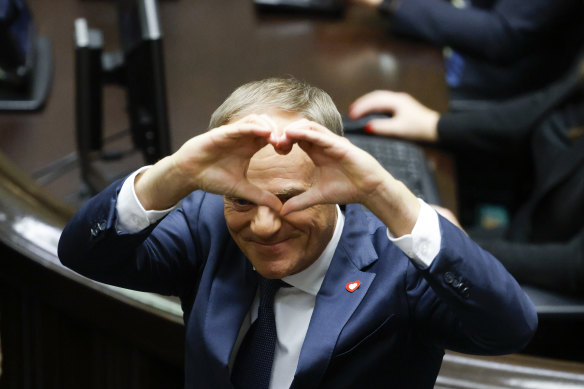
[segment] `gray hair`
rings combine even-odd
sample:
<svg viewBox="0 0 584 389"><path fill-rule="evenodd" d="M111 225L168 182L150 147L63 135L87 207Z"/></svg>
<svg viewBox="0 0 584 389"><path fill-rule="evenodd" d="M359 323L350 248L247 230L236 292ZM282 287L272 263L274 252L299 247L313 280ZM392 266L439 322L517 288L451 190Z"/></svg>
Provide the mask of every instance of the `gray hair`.
<svg viewBox="0 0 584 389"><path fill-rule="evenodd" d="M338 135L343 135L343 130L341 116L331 98L325 91L293 78L270 78L262 80L250 82L239 87L217 108L211 117L209 128L215 128L225 124L234 119L240 117L266 109L280 109L286 111L299 113L306 118L322 125Z"/></svg>

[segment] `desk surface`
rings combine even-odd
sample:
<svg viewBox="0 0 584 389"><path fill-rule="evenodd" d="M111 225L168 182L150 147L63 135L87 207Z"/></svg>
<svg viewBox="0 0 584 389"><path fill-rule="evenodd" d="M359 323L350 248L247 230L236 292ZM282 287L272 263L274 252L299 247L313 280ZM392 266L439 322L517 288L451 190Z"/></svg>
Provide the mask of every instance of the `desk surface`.
<svg viewBox="0 0 584 389"><path fill-rule="evenodd" d="M211 114L233 89L247 81L274 76L292 75L322 88L332 96L342 114L346 113L349 105L355 98L369 91L382 88L409 92L434 109L445 110L447 102L441 55L438 49L427 45L398 39L389 34L388 21L373 9L354 6L340 19L305 18L296 16L263 16L256 13L251 1L219 1L215 0L169 1L158 3L163 31L169 114L173 150L177 149L188 138L205 130ZM18 166L31 174L75 150L73 24L76 17L85 17L90 25L103 31L106 50L118 49L115 2L62 0L56 2L29 0L40 34L46 35L52 40L55 69L52 89L45 110L32 114L14 114L0 113L0 149ZM105 135L114 134L127 127L123 92L114 86L105 89L104 114ZM78 172L74 171L49 184L48 189L61 199L79 187ZM130 171L142 163L139 157L124 162ZM123 141L111 147L125 148Z"/></svg>

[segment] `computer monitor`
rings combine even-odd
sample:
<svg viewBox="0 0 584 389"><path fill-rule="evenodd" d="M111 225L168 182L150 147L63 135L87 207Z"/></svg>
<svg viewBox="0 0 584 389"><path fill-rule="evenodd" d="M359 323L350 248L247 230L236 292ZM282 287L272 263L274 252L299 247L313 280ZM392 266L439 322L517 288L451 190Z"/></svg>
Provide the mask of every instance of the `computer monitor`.
<svg viewBox="0 0 584 389"><path fill-rule="evenodd" d="M30 11L26 5L22 0L0 0L0 82L14 84L22 84L29 75L32 67L33 55L34 29L32 18Z"/></svg>
<svg viewBox="0 0 584 389"><path fill-rule="evenodd" d="M104 84L118 84L126 91L126 108L129 119L129 130L134 148L142 153L145 163L152 164L171 152L166 96L165 75L163 56L162 37L156 0L117 0L119 38L121 50L113 53L103 53L103 37L99 30L89 28L87 21L78 18L75 23L76 63L76 121L78 156L82 180L91 194L100 190L110 181L94 168L93 163L98 159L112 159L112 152L105 153L102 132L102 89Z"/></svg>
<svg viewBox="0 0 584 389"><path fill-rule="evenodd" d="M0 111L32 111L42 108L48 96L52 75L52 61L50 40L44 36L37 36L31 12L24 0L0 0Z"/></svg>
<svg viewBox="0 0 584 389"><path fill-rule="evenodd" d="M124 55L125 83L127 98L127 107L130 120L130 128L134 145L141 150L146 163L151 164L171 153L167 108L164 64L163 55L162 36L156 0L118 0L119 30L121 44Z"/></svg>

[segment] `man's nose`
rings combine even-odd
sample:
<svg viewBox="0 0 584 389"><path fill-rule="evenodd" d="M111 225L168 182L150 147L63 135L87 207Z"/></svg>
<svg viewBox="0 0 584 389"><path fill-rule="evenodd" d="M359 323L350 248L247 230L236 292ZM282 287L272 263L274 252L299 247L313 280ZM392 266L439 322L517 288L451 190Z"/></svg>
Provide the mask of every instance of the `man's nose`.
<svg viewBox="0 0 584 389"><path fill-rule="evenodd" d="M279 231L281 227L281 220L279 216L270 208L265 206L258 206L257 211L253 219L252 219L250 227L252 232L259 238L264 239L268 239L275 235Z"/></svg>

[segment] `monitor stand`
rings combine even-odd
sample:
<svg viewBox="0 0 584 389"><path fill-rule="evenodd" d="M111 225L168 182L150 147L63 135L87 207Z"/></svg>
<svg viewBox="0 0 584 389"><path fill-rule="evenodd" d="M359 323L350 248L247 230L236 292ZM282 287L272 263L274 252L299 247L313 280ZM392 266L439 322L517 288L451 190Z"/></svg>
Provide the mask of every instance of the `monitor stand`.
<svg viewBox="0 0 584 389"><path fill-rule="evenodd" d="M53 61L51 51L51 42L49 38L45 36L37 36L35 43L35 51L34 64L27 84L17 88L0 85L0 111L35 111L41 109L45 104L51 84L53 68Z"/></svg>

